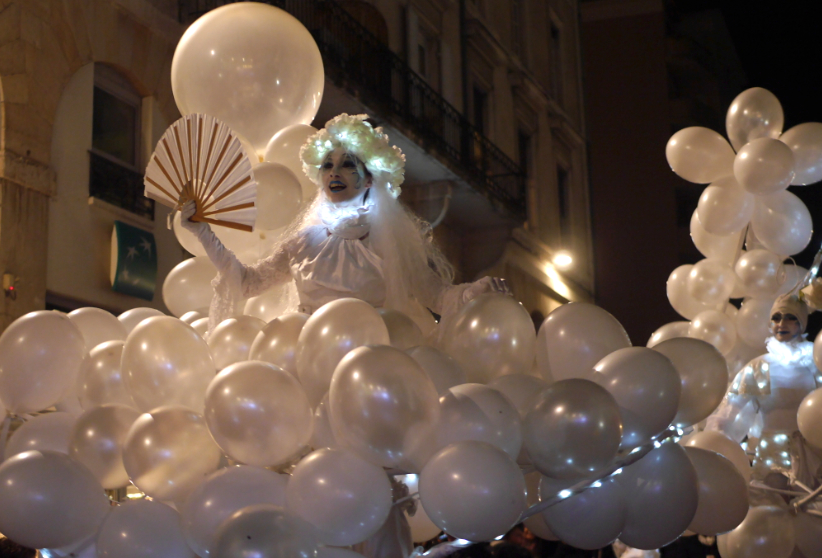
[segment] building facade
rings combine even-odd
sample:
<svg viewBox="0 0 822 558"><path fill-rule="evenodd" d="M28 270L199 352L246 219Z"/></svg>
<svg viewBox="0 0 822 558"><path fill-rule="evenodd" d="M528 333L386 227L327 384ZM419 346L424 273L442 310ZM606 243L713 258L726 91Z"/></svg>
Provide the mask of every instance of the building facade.
<svg viewBox="0 0 822 558"><path fill-rule="evenodd" d="M375 0L271 1L296 16L311 32L320 47L326 71L325 93L314 126L341 112L368 113L408 155L402 200L435 226L434 234L464 282L489 273L508 278L518 299L538 318L566 300L593 300L593 256L577 1ZM33 309L96 306L118 313L138 305L164 309L161 284L170 270L188 256L166 226L167 209L142 198L142 173L159 136L180 116L171 93L170 66L177 41L196 16L225 2L210 0L10 0L0 10L0 255L5 291L0 328ZM156 277L148 296L113 288L112 261L118 259L112 233L127 229L152 240L141 249L155 259ZM560 269L551 260L563 249L575 259L568 269Z"/></svg>

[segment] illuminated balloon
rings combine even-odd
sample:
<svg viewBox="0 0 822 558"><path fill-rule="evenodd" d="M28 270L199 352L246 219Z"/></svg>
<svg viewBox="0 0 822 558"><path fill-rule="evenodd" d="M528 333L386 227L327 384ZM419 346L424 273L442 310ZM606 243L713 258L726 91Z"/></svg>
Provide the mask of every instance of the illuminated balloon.
<svg viewBox="0 0 822 558"><path fill-rule="evenodd" d="M334 448L341 447L337 441L331 425L329 396L327 393L314 411L314 429L310 445L315 449L330 448Z"/></svg>
<svg viewBox="0 0 822 558"><path fill-rule="evenodd" d="M466 375L455 359L440 350L430 346L422 345L407 350L406 352L420 365L429 378L434 384L439 396L444 395L450 388L467 382Z"/></svg>
<svg viewBox="0 0 822 558"><path fill-rule="evenodd" d="M130 428L123 449L123 460L130 479L141 490L150 496L161 500L178 501L186 496L202 481L203 477L217 469L221 456L220 450L213 440L203 417L187 408L178 406L165 406L141 415Z"/></svg>
<svg viewBox="0 0 822 558"><path fill-rule="evenodd" d="M211 283L217 272L215 267L206 256L198 256L183 261L172 269L167 276L163 284L162 294L164 302L173 315L179 317L188 312L194 310L207 314L213 294Z"/></svg>
<svg viewBox="0 0 822 558"><path fill-rule="evenodd" d="M740 234L719 235L710 233L701 225L696 211L694 211L691 218L689 227L691 238L699 252L707 258L713 258L732 265L741 245Z"/></svg>
<svg viewBox="0 0 822 558"><path fill-rule="evenodd" d="M148 411L163 405L180 404L196 411L202 411L206 388L214 376L215 367L207 344L192 327L173 317L155 317L144 321L129 335L123 349L122 360L122 372L125 384L139 410Z"/></svg>
<svg viewBox="0 0 822 558"><path fill-rule="evenodd" d="M749 298L743 302L735 318L735 324L737 333L743 342L751 346L757 347L763 345L767 337L771 335L770 326L770 311L774 300L766 299Z"/></svg>
<svg viewBox="0 0 822 558"><path fill-rule="evenodd" d="M443 337L443 349L457 361L465 372L469 382L486 383L496 377L516 372L524 373L529 370L533 362L535 346L535 335L533 322L524 307L510 296L499 294L485 294L475 298L465 305L447 325Z"/></svg>
<svg viewBox="0 0 822 558"><path fill-rule="evenodd" d="M733 291L736 281L736 277L731 267L717 260L705 259L696 263L690 270L687 283L688 294L696 300L704 304L717 305L727 301Z"/></svg>
<svg viewBox="0 0 822 558"><path fill-rule="evenodd" d="M328 303L312 314L303 327L298 338L296 360L299 377L313 406L317 405L328 390L334 370L339 362L349 351L364 345L389 345L389 334L384 322L376 310L369 304L361 300L350 298L343 298Z"/></svg>
<svg viewBox="0 0 822 558"><path fill-rule="evenodd" d="M77 387L77 393L81 406L86 410L104 404L120 404L132 407L136 407L132 397L126 388L121 370L121 360L124 345L124 341L112 341L98 345L93 349L83 362L78 378Z"/></svg>
<svg viewBox="0 0 822 558"><path fill-rule="evenodd" d="M127 334L125 327L115 316L108 312L99 308L89 307L85 307L70 312L68 316L80 330L83 335L86 345L86 350L90 351L99 344L109 341L124 341Z"/></svg>
<svg viewBox="0 0 822 558"><path fill-rule="evenodd" d="M125 328L128 335L137 325L145 319L152 317L165 315L161 311L153 308L139 307L121 313L117 318Z"/></svg>
<svg viewBox="0 0 822 558"><path fill-rule="evenodd" d="M295 124L283 128L272 137L265 149L264 161L279 163L290 169L299 181L302 189L302 198L305 203L317 194L318 189L317 185L310 181L303 171L299 151L308 138L317 132L316 128L305 124Z"/></svg>
<svg viewBox="0 0 822 558"><path fill-rule="evenodd" d="M286 226L293 220L299 210L302 200L302 191L301 186L294 172L285 166L275 162L264 162L254 167L254 176L257 183L257 196L256 201L257 215L255 227L260 229L271 230Z"/></svg>
<svg viewBox="0 0 822 558"><path fill-rule="evenodd" d="M690 127L679 131L670 138L666 147L666 158L673 171L678 175L688 181L698 183L709 183L732 173L734 153L727 141L718 133L707 128L699 127Z"/></svg>
<svg viewBox="0 0 822 558"><path fill-rule="evenodd" d="M0 399L8 411L16 414L36 412L49 407L61 399L75 383L86 352L85 341L79 328L64 313L52 311L35 311L27 314L12 322L0 336Z"/></svg>
<svg viewBox="0 0 822 558"><path fill-rule="evenodd" d="M259 504L240 509L222 523L215 535L215 539L209 555L215 558L227 558L250 557L259 558L304 557L308 558L316 556L318 543L316 529L310 524L281 507L264 504Z"/></svg>
<svg viewBox="0 0 822 558"><path fill-rule="evenodd" d="M540 394L523 421L523 440L528 454L537 470L555 479L568 479L584 477L606 467L616 455L622 435L622 422L617 402L607 390L591 381L580 379L568 379L552 384Z"/></svg>
<svg viewBox="0 0 822 558"><path fill-rule="evenodd" d="M769 250L781 255L793 255L802 251L810 241L812 233L812 221L810 213L806 205L796 196L790 192L784 191L768 196L762 196L758 199L751 223L754 232L758 240Z"/></svg>
<svg viewBox="0 0 822 558"><path fill-rule="evenodd" d="M606 311L592 304L575 302L562 305L550 313L540 327L537 342L537 364L541 375L548 383L565 379L576 378L593 379L593 366L605 356L619 349L630 347L631 343L626 332L616 319Z"/></svg>
<svg viewBox="0 0 822 558"><path fill-rule="evenodd" d="M93 536L109 510L109 501L100 485L88 470L65 454L45 450L24 452L8 459L0 467L0 500L3 504L0 508L0 532L17 543L32 548L58 548L89 539Z"/></svg>
<svg viewBox="0 0 822 558"><path fill-rule="evenodd" d="M289 477L262 468L247 466L233 466L213 473L194 489L180 509L184 534L190 547L202 558L211 558L210 550L219 526L236 512L245 507L260 504L269 504L285 508L285 491Z"/></svg>
<svg viewBox="0 0 822 558"><path fill-rule="evenodd" d="M296 346L300 333L310 315L299 313L293 313L283 315L268 322L258 334L251 346L249 354L249 360L259 360L271 363L291 373L295 378L298 377L296 363Z"/></svg>
<svg viewBox="0 0 822 558"><path fill-rule="evenodd" d="M622 420L622 437L619 449L629 449L645 443L668 427L676 415L682 387L682 381L674 365L666 356L652 349L641 347L629 347L611 353L595 365L594 381L607 390L617 402Z"/></svg>
<svg viewBox="0 0 822 558"><path fill-rule="evenodd" d="M142 499L124 503L112 510L101 527L97 540L97 558L141 558L145 557L182 558L197 558L187 544L182 532L180 514L164 503Z"/></svg>
<svg viewBox="0 0 822 558"><path fill-rule="evenodd" d="M744 286L746 295L764 299L775 298L775 294L785 281L786 273L780 256L771 251L760 249L755 249L742 253L735 266L735 272Z"/></svg>
<svg viewBox="0 0 822 558"><path fill-rule="evenodd" d="M294 470L286 490L287 509L316 527L318 537L325 545L346 546L365 540L376 532L384 524L392 505L392 494L389 480L382 468L366 461L347 450L325 448L314 452L302 460Z"/></svg>
<svg viewBox="0 0 822 558"><path fill-rule="evenodd" d="M708 342L719 350L724 355L729 354L733 349L736 342L737 336L733 319L727 315L716 310L705 310L697 315L692 319L688 336Z"/></svg>
<svg viewBox="0 0 822 558"><path fill-rule="evenodd" d="M525 482L522 473L516 463L503 451L488 443L476 441L463 441L448 446L432 457L425 466L420 476L420 500L426 513L435 524L452 536L476 542L491 540L507 532L519 519L526 506Z"/></svg>
<svg viewBox="0 0 822 558"><path fill-rule="evenodd" d="M745 191L731 175L716 181L705 189L699 199L698 206L696 212L700 223L706 231L713 234L726 235L739 231L747 225L753 214L755 203L755 197L750 193Z"/></svg>
<svg viewBox="0 0 822 558"><path fill-rule="evenodd" d="M77 420L71 432L69 450L71 457L86 466L95 476L105 489L114 489L126 486L130 482L123 463L123 447L130 428L141 413L134 408L115 404L111 404L92 408L84 412Z"/></svg>
<svg viewBox="0 0 822 558"><path fill-rule="evenodd" d="M737 527L745 518L748 511L748 488L745 480L736 468L729 460L714 452L687 446L685 450L697 473L699 494L696 514L687 529L702 535L713 535L726 532Z"/></svg>
<svg viewBox="0 0 822 558"><path fill-rule="evenodd" d="M5 451L5 457L9 458L20 453L36 450L40 451L45 450L53 451L65 454L69 454L69 444L71 433L77 418L66 412L54 412L33 417L22 424L11 436L8 440Z"/></svg>
<svg viewBox="0 0 822 558"><path fill-rule="evenodd" d="M208 337L207 342L217 370L221 370L232 364L250 359L249 354L252 343L265 325L261 319L250 316L240 316L225 320L215 327Z"/></svg>
<svg viewBox="0 0 822 558"><path fill-rule="evenodd" d="M681 391L676 415L672 423L681 427L691 426L707 418L717 407L724 397L728 383L727 365L723 356L715 347L701 340L688 338L676 338L665 341L654 347L656 351L667 357L673 365L681 381Z"/></svg>
<svg viewBox="0 0 822 558"><path fill-rule="evenodd" d="M727 550L727 558L789 558L794 550L796 540L793 519L787 510L774 506L756 506L750 508L747 515L742 523L727 534L726 546Z"/></svg>
<svg viewBox="0 0 822 558"><path fill-rule="evenodd" d="M687 319L692 319L701 312L707 310L715 308L715 305L707 304L695 299L689 292L690 274L694 266L689 264L678 267L670 274L666 284L666 290L668 299L674 310Z"/></svg>
<svg viewBox="0 0 822 558"><path fill-rule="evenodd" d="M748 143L739 150L734 161L734 175L739 184L749 193L759 195L769 195L785 190L793 180L795 176L794 167L795 163L793 154L789 147L777 139L767 138L759 138Z"/></svg>
<svg viewBox="0 0 822 558"><path fill-rule="evenodd" d="M259 361L248 361L234 364L226 368L213 379L206 392L205 409L205 418L214 439L224 452L239 462L262 467L279 465L292 458L309 442L313 428L313 412L302 387L292 375L273 365Z"/></svg>
<svg viewBox="0 0 822 558"><path fill-rule="evenodd" d="M520 413L523 418L536 402L543 391L549 387L549 384L540 378L527 374L512 374L493 379L487 386L499 391L511 401Z"/></svg>
<svg viewBox="0 0 822 558"><path fill-rule="evenodd" d="M549 540L554 541L558 540L557 536L553 533L546 523L542 513L537 513L525 519L523 523L534 535L545 540ZM539 486L541 481L544 477L537 471L526 474L524 478L526 483L527 499L527 506L530 507L540 502Z"/></svg>
<svg viewBox="0 0 822 558"><path fill-rule="evenodd" d="M190 311L180 316L180 320L187 324L191 325L196 321L205 317L201 312L195 311Z"/></svg>
<svg viewBox="0 0 822 558"><path fill-rule="evenodd" d="M666 340L676 338L687 337L689 332L690 322L684 321L675 321L664 325L657 329L650 337L646 345L648 348L652 348Z"/></svg>
<svg viewBox="0 0 822 558"><path fill-rule="evenodd" d="M263 153L273 133L287 126L299 123L310 124L320 105L324 83L323 65L320 53L310 33L296 18L279 8L255 3L241 3L221 7L208 12L189 27L179 42L172 61L171 82L175 100L182 114L203 113L215 116L248 140L259 154Z"/></svg>
<svg viewBox="0 0 822 558"><path fill-rule="evenodd" d="M746 483L749 482L751 475L751 467L749 459L740 445L718 431L706 430L690 435L687 440L683 440L685 446L697 448L712 451L721 455L733 463L742 476Z"/></svg>
<svg viewBox="0 0 822 558"><path fill-rule="evenodd" d="M252 316L261 319L263 322L268 323L275 319L284 315L289 305L290 290L294 288L292 283L288 282L275 286L269 289L260 295L248 299L245 304L243 313L248 316Z"/></svg>
<svg viewBox="0 0 822 558"><path fill-rule="evenodd" d="M390 345L401 350L407 350L413 347L419 346L424 343L424 336L418 325L409 317L403 313L396 310L386 309L377 309L385 323L389 333Z"/></svg>
<svg viewBox="0 0 822 558"><path fill-rule="evenodd" d="M798 427L800 432L809 444L817 448L822 448L822 388L813 391L806 395L799 407L797 414Z"/></svg>
<svg viewBox="0 0 822 558"><path fill-rule="evenodd" d="M813 184L822 180L822 124L815 122L808 122L792 127L778 138L787 145L794 154L796 176L791 184L798 185L804 185Z"/></svg>
<svg viewBox="0 0 822 558"><path fill-rule="evenodd" d="M784 121L784 115L781 105L776 97L769 91L758 86L744 91L735 98L729 108L726 117L726 129L730 142L734 149L738 151L746 144L759 138L778 138L782 132Z"/></svg>

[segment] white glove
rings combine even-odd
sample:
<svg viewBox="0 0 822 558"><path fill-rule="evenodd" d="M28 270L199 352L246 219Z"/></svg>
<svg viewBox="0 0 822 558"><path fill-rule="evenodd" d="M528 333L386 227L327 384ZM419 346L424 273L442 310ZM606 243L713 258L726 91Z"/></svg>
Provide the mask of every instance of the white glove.
<svg viewBox="0 0 822 558"><path fill-rule="evenodd" d="M184 204L180 210L181 216L181 224L184 229L192 233L199 238L200 231L204 229L210 229L208 223L190 221L190 218L196 213L196 204L194 200L190 200Z"/></svg>
<svg viewBox="0 0 822 558"><path fill-rule="evenodd" d="M477 281L473 282L463 293L463 303L466 303L480 295L492 293L512 295L506 281L502 278L490 277L486 276Z"/></svg>

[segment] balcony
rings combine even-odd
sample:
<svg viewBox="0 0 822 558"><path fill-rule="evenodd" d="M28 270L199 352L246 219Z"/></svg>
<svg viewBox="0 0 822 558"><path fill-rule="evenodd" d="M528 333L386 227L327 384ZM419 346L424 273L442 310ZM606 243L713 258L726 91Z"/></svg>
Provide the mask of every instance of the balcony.
<svg viewBox="0 0 822 558"><path fill-rule="evenodd" d="M269 4L282 8L300 20L312 34L321 52L327 77L352 89L369 105L402 124L428 153L435 153L445 160L458 176L488 199L492 206L500 209L511 219L522 223L526 216L525 175L520 167L484 136L454 107L433 89L398 56L333 0L264 0ZM209 10L232 2L228 0L179 0L180 21L190 22Z"/></svg>
<svg viewBox="0 0 822 558"><path fill-rule="evenodd" d="M143 196L144 187L142 174L129 169L105 156L89 150L90 162L89 195L150 220L154 220L154 201Z"/></svg>

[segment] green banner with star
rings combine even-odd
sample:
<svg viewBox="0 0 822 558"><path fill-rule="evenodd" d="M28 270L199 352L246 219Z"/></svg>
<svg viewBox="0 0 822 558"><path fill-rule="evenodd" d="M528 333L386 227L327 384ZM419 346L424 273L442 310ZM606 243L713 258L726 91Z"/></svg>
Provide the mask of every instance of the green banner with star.
<svg viewBox="0 0 822 558"><path fill-rule="evenodd" d="M112 235L111 258L111 275L112 289L117 292L147 300L153 300L157 277L157 252L154 234L120 221L115 221Z"/></svg>

